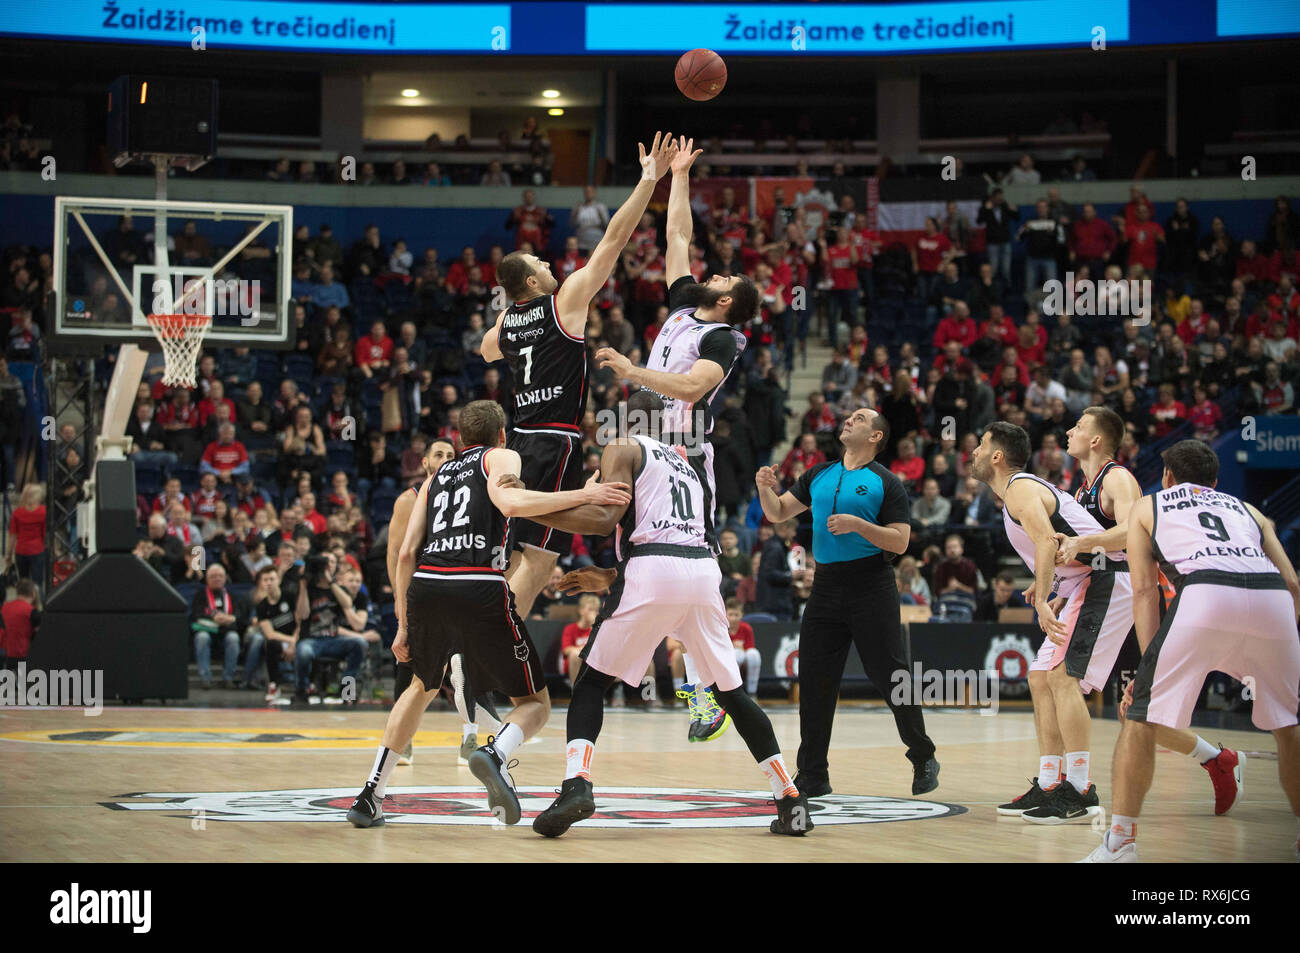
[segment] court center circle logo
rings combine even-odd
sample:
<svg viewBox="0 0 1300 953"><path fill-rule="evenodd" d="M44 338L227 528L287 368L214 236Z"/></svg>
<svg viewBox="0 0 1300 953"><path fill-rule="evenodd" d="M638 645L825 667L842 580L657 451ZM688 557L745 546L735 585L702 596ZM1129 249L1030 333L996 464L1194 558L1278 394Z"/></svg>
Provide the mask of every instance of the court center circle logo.
<svg viewBox="0 0 1300 953"><path fill-rule="evenodd" d="M582 827L632 829L665 828L767 828L775 814L769 792L627 787L613 787L596 791L597 814L582 823ZM214 793L131 793L102 805L113 810L155 812L188 820L201 813L209 821L344 822L357 788L332 788ZM489 811L484 789L464 786L410 786L389 788L384 803L385 823L466 826L501 826ZM963 814L967 809L959 805L901 798L848 795L834 795L808 802L814 825L858 824L930 819ZM519 790L524 825L553 802L553 788Z"/></svg>

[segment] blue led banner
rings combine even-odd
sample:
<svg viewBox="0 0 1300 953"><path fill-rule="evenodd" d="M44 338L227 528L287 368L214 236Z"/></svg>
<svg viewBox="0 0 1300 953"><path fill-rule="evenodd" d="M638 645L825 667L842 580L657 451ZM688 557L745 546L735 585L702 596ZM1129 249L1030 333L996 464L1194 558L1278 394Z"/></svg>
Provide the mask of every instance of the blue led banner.
<svg viewBox="0 0 1300 953"><path fill-rule="evenodd" d="M0 34L68 40L194 46L209 49L236 48L275 51L330 51L356 53L508 52L511 4L397 4L366 2L333 3L286 0L36 0L26 3L6 3L0 18Z"/></svg>
<svg viewBox="0 0 1300 953"><path fill-rule="evenodd" d="M1014 0L985 0L963 3L722 5L714 4L590 4L587 9L586 46L589 52L670 52L680 50L684 41L681 19L688 8L690 44L724 53L745 52L775 55L807 52L840 55L867 54L900 54L945 51L999 50L1067 46L1088 48L1098 36L1108 44L1129 40L1129 0Z"/></svg>
<svg viewBox="0 0 1300 953"><path fill-rule="evenodd" d="M1300 36L1300 0L1009 0L940 0L912 3L587 3L572 0L502 3L481 2L451 3L295 0L0 0L0 35L64 42L121 43L203 48L360 54L543 55L567 56L676 55L690 48L708 47L726 55L892 55L1169 45L1267 37Z"/></svg>

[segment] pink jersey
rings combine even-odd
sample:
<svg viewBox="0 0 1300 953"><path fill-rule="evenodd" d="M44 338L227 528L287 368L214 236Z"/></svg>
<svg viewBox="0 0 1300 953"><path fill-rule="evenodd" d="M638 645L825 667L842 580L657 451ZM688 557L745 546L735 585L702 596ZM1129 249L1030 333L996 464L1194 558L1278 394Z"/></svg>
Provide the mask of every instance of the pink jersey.
<svg viewBox="0 0 1300 953"><path fill-rule="evenodd" d="M1236 574L1277 574L1278 569L1264 552L1260 527L1242 501L1235 497L1207 487L1186 483L1153 494L1153 542L1155 555L1177 587L1185 576L1204 571L1215 571Z"/></svg>
<svg viewBox="0 0 1300 953"><path fill-rule="evenodd" d="M1007 485L1019 479L1030 479L1048 488L1056 499L1056 510L1049 515L1053 529L1067 536L1084 536L1102 532L1103 528L1071 495L1032 474L1022 471L1012 476ZM1092 570L1095 555L1081 552L1075 562L1068 565L1056 567L1052 593L1060 596L1069 596L1075 591ZM1031 571L1036 572L1035 566L1036 546L1022 526L1011 516L1009 508L1003 507L1004 526L1008 539ZM1123 552L1106 553L1107 562L1124 562L1125 558Z"/></svg>
<svg viewBox="0 0 1300 953"><path fill-rule="evenodd" d="M694 308L683 308L670 315L655 339L645 366L653 370L667 373L682 374L689 372L701 355L701 342L710 333L729 333L736 341L735 355L732 365L738 362L747 342L742 332L726 324L705 322L694 318ZM664 434L694 433L690 414L697 405L706 414L705 433L711 433L713 424L708 408L730 373L732 367L724 367L724 377L715 388L694 405L689 402L661 395L664 403L664 421L661 429Z"/></svg>
<svg viewBox="0 0 1300 953"><path fill-rule="evenodd" d="M706 547L704 490L698 474L687 461L684 450L641 435L633 435L644 451L644 462L634 481L633 502L618 529L617 550L620 559L625 559L628 542L634 548L649 544L656 544L696 549Z"/></svg>

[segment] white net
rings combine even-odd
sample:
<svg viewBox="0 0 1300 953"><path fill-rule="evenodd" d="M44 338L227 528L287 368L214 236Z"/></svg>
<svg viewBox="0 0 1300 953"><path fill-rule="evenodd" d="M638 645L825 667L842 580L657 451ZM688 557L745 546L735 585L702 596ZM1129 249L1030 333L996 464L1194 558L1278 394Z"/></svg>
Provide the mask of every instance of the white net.
<svg viewBox="0 0 1300 953"><path fill-rule="evenodd" d="M165 365L162 383L168 386L182 386L192 388L197 385L197 360L204 336L211 324L211 317L204 315L148 315L148 321L162 347L165 360Z"/></svg>

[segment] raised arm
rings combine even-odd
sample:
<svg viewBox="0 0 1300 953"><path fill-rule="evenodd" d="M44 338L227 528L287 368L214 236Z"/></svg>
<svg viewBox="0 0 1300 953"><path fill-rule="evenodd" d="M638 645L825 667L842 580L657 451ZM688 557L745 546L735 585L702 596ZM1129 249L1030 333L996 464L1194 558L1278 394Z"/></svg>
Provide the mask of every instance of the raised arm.
<svg viewBox="0 0 1300 953"><path fill-rule="evenodd" d="M773 524L781 523L806 511L809 507L790 492L778 495L780 483L775 467L769 466L761 468L757 471L755 479L761 507L766 518Z"/></svg>
<svg viewBox="0 0 1300 953"><path fill-rule="evenodd" d="M556 300L556 307L563 329L575 337L583 337L589 303L606 283L646 208L658 181L667 171L676 151L676 144L669 133L657 133L648 155L643 143L638 144L643 175L632 193L613 216L603 236L584 267L571 274L560 288Z"/></svg>
<svg viewBox="0 0 1300 953"><path fill-rule="evenodd" d="M612 533L630 503L630 497L628 503L586 504L570 509L536 517L535 521L565 532L584 535L605 536ZM637 441L609 445L604 448L601 459L601 467L612 484L631 486L635 483L635 472L641 461L644 450ZM587 486L592 487L602 471L596 471Z"/></svg>
<svg viewBox="0 0 1300 953"><path fill-rule="evenodd" d="M690 274L690 246L693 236L693 225L689 192L689 171L694 161L704 150L694 150L693 139L680 138L677 154L671 163L672 177L667 214L666 237L665 276L669 287L679 278Z"/></svg>
<svg viewBox="0 0 1300 953"><path fill-rule="evenodd" d="M506 485L496 478L506 474L519 477L521 463L519 455L516 451L505 448L495 448L484 455L484 464L489 476L488 485L489 495L494 505L507 517L527 517L535 520L542 515L588 503L625 505L631 500L629 484L618 483L596 484L590 483L582 489L549 493L534 491Z"/></svg>
<svg viewBox="0 0 1300 953"><path fill-rule="evenodd" d="M495 325L486 331L480 343L480 354L485 362L491 363L501 360L504 356L500 349L499 342L499 337L501 326L505 313L504 308L498 316Z"/></svg>

